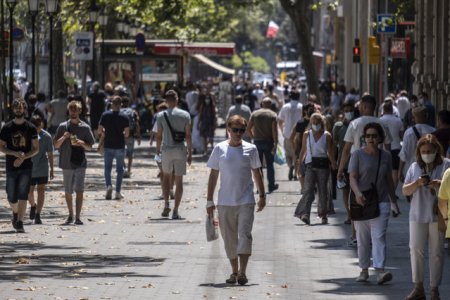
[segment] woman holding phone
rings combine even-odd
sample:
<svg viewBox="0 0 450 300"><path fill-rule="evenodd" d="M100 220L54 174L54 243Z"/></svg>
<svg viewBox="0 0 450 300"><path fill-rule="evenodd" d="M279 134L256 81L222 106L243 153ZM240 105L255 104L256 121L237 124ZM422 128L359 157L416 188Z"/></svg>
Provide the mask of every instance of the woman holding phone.
<svg viewBox="0 0 450 300"><path fill-rule="evenodd" d="M441 282L443 269L444 249L444 233L439 231L438 222L438 202L437 195L441 182L442 177L445 171L450 165L450 160L445 159L442 147L434 135L428 134L419 139L416 149L416 161L409 168L406 175L403 187L403 194L406 196L412 196L409 218L410 230L410 251L412 275L412 280L415 285L414 290L404 299L409 300L426 299L423 282L424 280L424 265L425 247L428 246L429 251L428 255L429 259L431 294L431 300L440 300L438 288Z"/></svg>

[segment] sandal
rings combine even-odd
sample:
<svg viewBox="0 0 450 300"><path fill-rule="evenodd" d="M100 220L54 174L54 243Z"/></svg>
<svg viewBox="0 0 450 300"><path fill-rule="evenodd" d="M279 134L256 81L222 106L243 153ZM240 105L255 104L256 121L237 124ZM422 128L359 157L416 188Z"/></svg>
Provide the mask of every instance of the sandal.
<svg viewBox="0 0 450 300"><path fill-rule="evenodd" d="M179 212L174 212L172 215L172 220L180 220L183 218L177 213Z"/></svg>
<svg viewBox="0 0 450 300"><path fill-rule="evenodd" d="M77 218L74 223L76 225L83 225L83 222L78 218Z"/></svg>
<svg viewBox="0 0 450 300"><path fill-rule="evenodd" d="M237 275L237 273L232 273L228 279L226 279L226 283L229 284L236 284L237 280L238 273Z"/></svg>
<svg viewBox="0 0 450 300"><path fill-rule="evenodd" d="M237 280L239 284L240 285L244 285L249 282L248 281L248 280L245 274L242 273L238 274L237 279Z"/></svg>
<svg viewBox="0 0 450 300"><path fill-rule="evenodd" d="M169 214L171 210L170 207L165 207L162 213L161 214L162 217L169 217Z"/></svg>
<svg viewBox="0 0 450 300"><path fill-rule="evenodd" d="M73 223L73 221L74 221L72 216L69 216L65 222L64 225L68 225Z"/></svg>

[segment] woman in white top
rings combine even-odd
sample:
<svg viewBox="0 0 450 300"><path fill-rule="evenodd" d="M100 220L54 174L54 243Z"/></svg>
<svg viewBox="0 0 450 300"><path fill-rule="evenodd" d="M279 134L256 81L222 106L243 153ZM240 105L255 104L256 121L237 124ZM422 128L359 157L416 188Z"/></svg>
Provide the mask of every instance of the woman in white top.
<svg viewBox="0 0 450 300"><path fill-rule="evenodd" d="M416 161L408 169L403 187L403 194L407 196L412 196L409 218L410 230L410 249L412 276L412 280L415 285L414 290L404 299L409 300L426 298L423 284L424 278L424 259L426 246L428 246L429 265L430 269L431 299L434 300L440 299L438 289L442 278L444 254L443 246L444 242L444 232L439 231L438 224L437 193L439 189L444 172L450 165L449 161L443 158L443 151L442 147L434 135L428 134L419 139L416 149Z"/></svg>
<svg viewBox="0 0 450 300"><path fill-rule="evenodd" d="M327 186L328 178L330 174L330 162L332 168L336 170L336 164L333 153L332 141L331 134L325 130L325 121L322 115L318 113L313 113L310 118L311 129L304 132L303 136L302 149L299 155L299 161L306 163L306 169L303 189L303 194L296 208L294 216L300 218L306 224L310 224L310 215L312 202L314 201L314 191L317 184L319 194L318 213L322 220L322 224L328 224L327 215L330 209L328 199L329 195Z"/></svg>

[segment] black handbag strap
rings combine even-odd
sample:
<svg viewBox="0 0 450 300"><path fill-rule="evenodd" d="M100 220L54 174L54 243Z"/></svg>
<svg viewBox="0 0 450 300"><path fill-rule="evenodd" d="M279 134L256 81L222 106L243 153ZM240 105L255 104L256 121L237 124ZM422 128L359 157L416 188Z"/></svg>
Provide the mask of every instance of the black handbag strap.
<svg viewBox="0 0 450 300"><path fill-rule="evenodd" d="M378 163L377 170L376 174L375 185L377 184L378 177L380 166L381 156L382 154L382 150L379 149L378 151L379 151Z"/></svg>
<svg viewBox="0 0 450 300"><path fill-rule="evenodd" d="M413 126L412 128L415 134L417 139L419 140L421 137L421 136L417 128L415 127L417 126Z"/></svg>
<svg viewBox="0 0 450 300"><path fill-rule="evenodd" d="M174 131L172 127L166 112L163 112L164 117L169 127L172 137L173 140L174 137Z"/></svg>

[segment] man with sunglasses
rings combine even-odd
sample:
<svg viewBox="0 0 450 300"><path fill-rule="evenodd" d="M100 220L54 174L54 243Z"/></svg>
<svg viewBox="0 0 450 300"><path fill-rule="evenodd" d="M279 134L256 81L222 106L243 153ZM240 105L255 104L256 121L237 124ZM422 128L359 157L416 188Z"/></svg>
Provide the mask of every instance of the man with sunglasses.
<svg viewBox="0 0 450 300"><path fill-rule="evenodd" d="M257 203L257 211L262 211L266 204L264 185L260 169L261 165L256 146L242 140L242 136L246 132L247 122L244 118L236 115L227 120L227 128L229 139L216 145L208 161L207 165L211 170L209 175L206 210L209 217L213 217L213 213L215 206L213 199L214 192L220 172L220 186L217 204L221 235L224 239L225 249L232 268L232 273L225 283L233 284L237 282L241 285L245 285L248 281L246 274L247 264L252 251L252 229L254 218L255 204L252 175L258 189L259 199Z"/></svg>

